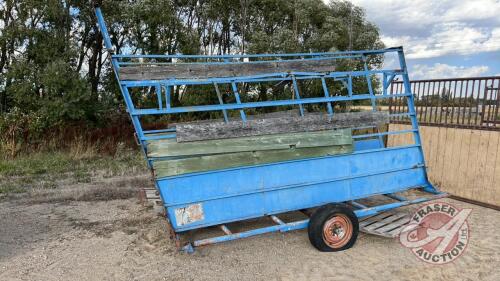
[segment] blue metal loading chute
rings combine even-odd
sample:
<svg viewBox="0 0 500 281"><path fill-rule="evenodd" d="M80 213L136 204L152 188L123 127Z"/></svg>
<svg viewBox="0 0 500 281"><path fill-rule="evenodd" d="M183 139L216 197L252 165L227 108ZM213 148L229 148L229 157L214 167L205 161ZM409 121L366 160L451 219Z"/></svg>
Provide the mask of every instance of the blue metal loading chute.
<svg viewBox="0 0 500 281"><path fill-rule="evenodd" d="M354 244L358 229L358 219L402 206L424 202L446 196L434 188L428 179L406 64L402 47L377 50L317 53L242 55L132 55L114 54L112 44L100 8L96 6L96 14L107 50L112 54L111 61L140 145L155 176L155 183L165 208L168 221L174 238L179 241L181 234L190 230L219 225L225 235L205 239L190 241L180 246L189 253L194 247L237 239L274 231L286 231L308 228L310 241L321 251L336 251L348 248ZM323 105L327 116L333 119L342 113L335 113L333 103L369 100L373 111L377 111L377 102L394 98L405 99L409 111L389 116L410 118L412 126L411 130L365 133L352 136L352 150L284 161L211 169L182 173L174 173L167 169L167 174L159 175L158 170L171 166L168 161L188 159L171 153L172 148L185 149L175 128L156 130L143 130L141 120L143 116L200 112L222 111L225 123L230 124L229 111L236 110L243 125L251 123L245 110L267 107L297 106L301 116L309 116L304 107L311 104ZM247 102L240 95L238 86L242 84L255 84L271 81L285 81L292 84L293 98L281 100ZM173 87L182 87L213 84L219 103L193 106L172 106L171 95ZM232 233L225 224L269 215L276 225L236 233ZM394 53L399 60L399 69L370 70L367 66L367 57ZM131 90L137 88L149 88L156 95L157 105L153 108L137 108L131 97ZM301 97L297 82L320 81L324 94L320 97ZM282 212L316 208L309 219L285 222L278 217ZM399 134L413 134L413 143L404 146L386 147L383 137ZM336 61L361 61L364 68L338 71L332 67ZM356 201L383 194L394 201L374 206L367 206ZM327 84L328 80L342 81L347 90L345 95L331 95ZM387 90L396 76L404 81L404 93L390 95ZM219 89L222 85L231 89L235 102L224 104ZM353 79L366 79L368 93L354 93ZM428 195L410 199L395 193L418 189ZM382 79L382 93L376 93L371 80L376 75ZM165 155L153 153L158 147L170 149ZM215 153L197 152L196 157L213 157ZM209 151L210 147L194 147L200 151ZM353 130L366 129L354 126Z"/></svg>

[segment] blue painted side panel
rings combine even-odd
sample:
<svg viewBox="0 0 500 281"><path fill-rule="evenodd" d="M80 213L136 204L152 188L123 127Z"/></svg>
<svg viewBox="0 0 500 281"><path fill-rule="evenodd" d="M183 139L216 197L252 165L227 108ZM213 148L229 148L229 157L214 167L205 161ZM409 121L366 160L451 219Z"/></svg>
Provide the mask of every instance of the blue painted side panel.
<svg viewBox="0 0 500 281"><path fill-rule="evenodd" d="M238 168L166 178L157 182L174 229L179 231L270 214L322 205L328 202L341 202L380 193L387 193L427 184L422 158L417 147L408 147L371 151L366 151L350 154ZM184 207L201 202L205 219L181 226L176 225L175 209Z"/></svg>
<svg viewBox="0 0 500 281"><path fill-rule="evenodd" d="M342 181L310 185L251 194L224 198L206 201L201 202L204 214L204 219L193 223L182 226L177 225L175 214L175 207L168 207L167 211L175 230L180 231L257 217L318 206L328 203L335 202L341 202L361 198L379 193L391 193L426 184L426 182L421 168L412 170L391 173L386 175L385 179L381 179L379 175L358 179L351 181L346 180ZM389 180L380 185L375 189L371 187L375 182L380 182L387 179ZM183 207L187 205L176 206Z"/></svg>
<svg viewBox="0 0 500 281"><path fill-rule="evenodd" d="M380 141L377 139L368 139L370 140L355 141L354 144L354 151L369 150L382 148Z"/></svg>
<svg viewBox="0 0 500 281"><path fill-rule="evenodd" d="M172 205L190 203L222 196L230 196L257 190L264 191L285 186L316 183L341 179L349 176L354 177L366 174L381 173L389 170L410 168L423 163L416 146L408 148L397 148L378 151L371 151L342 155L276 163L264 165L252 166L171 177L158 181L161 192L167 206Z"/></svg>

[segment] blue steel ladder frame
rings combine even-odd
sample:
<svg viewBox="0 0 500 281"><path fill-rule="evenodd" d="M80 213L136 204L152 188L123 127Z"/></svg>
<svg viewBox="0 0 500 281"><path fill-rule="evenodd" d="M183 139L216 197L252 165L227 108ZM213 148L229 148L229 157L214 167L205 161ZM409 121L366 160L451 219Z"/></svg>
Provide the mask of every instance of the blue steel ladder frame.
<svg viewBox="0 0 500 281"><path fill-rule="evenodd" d="M383 142L383 136L412 133L415 144L407 146L418 148L424 167L425 178L428 184L418 187L433 195L411 200L395 194L383 194L397 202L377 206L369 207L352 200L349 202L358 218L407 205L425 202L446 196L446 194L438 191L428 180L415 108L403 48L399 47L376 50L353 51L321 53L227 55L132 55L114 54L110 37L100 8L96 6L96 14L107 51L111 53L112 65L135 130L137 139L151 169L154 158L147 157L147 141L176 137L174 129L153 130L143 131L140 118L147 115L172 114L192 112L222 111L225 122L229 121L228 110L238 110L242 121L246 121L245 109L263 107L297 105L301 116L305 114L303 106L309 104L325 104L328 114L335 115L332 103L345 101L370 100L373 111L377 111L376 101L380 99L397 98L406 98L409 112L389 115L393 117L410 117L412 129L406 130L379 132L352 136L361 147L357 149L376 150L386 149ZM189 63L222 64L243 62L248 63L257 63L261 60L270 61L282 61L283 58L289 60L299 59L300 60L345 59L357 59L363 61L363 70L323 73L311 72L275 73L237 77L224 77L201 79L179 79L128 81L120 80L119 68L144 64L142 60L149 60L151 65L171 64L173 60L201 60L206 62L191 62ZM271 81L287 81L292 84L295 99L253 102L241 102L237 84L267 82ZM171 92L173 87L187 85L213 85L218 97L219 104L173 107L171 103ZM193 247L237 239L264 233L276 231L283 232L307 227L308 219L284 224L275 214L270 216L276 225L234 234L222 223L221 227L225 235L213 238L198 240L188 244L183 248L188 252L192 251ZM158 108L137 109L134 105L129 90L130 88L154 88L158 102ZM367 63L367 56L382 55L395 52L399 60L400 69L369 70ZM321 81L324 97L300 98L297 80L317 79ZM327 78L342 82L348 91L348 96L331 96L326 83ZM354 77L365 77L369 93L363 94L354 94L352 88ZM223 103L219 88L220 84L230 84L236 103ZM404 86L404 94L389 94L387 90L397 76L402 78ZM370 78L374 75L382 75L382 94L376 94ZM178 234L174 230L174 234L178 239ZM162 60L168 62L156 62Z"/></svg>

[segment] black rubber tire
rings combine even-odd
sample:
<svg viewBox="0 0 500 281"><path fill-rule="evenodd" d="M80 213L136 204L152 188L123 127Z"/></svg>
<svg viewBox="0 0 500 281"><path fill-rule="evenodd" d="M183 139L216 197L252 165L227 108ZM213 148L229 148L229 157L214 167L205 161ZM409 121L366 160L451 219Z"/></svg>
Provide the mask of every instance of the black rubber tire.
<svg viewBox="0 0 500 281"><path fill-rule="evenodd" d="M351 248L355 244L359 230L359 224L357 216L354 213L346 204L328 204L320 207L312 214L308 227L308 234L311 244L320 251L325 252L331 252L342 251ZM350 221L352 225L352 236L346 244L338 248L333 248L324 241L323 232L324 224L333 217L338 214L346 216Z"/></svg>

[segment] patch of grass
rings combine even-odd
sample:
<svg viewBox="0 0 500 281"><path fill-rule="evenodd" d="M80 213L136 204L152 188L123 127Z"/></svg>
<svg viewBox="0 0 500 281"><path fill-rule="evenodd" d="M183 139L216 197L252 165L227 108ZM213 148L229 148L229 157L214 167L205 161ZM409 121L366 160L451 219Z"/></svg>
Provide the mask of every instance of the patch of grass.
<svg viewBox="0 0 500 281"><path fill-rule="evenodd" d="M44 189L56 189L58 186L56 182L52 181L46 181L42 183L41 186Z"/></svg>
<svg viewBox="0 0 500 281"><path fill-rule="evenodd" d="M16 185L7 184L4 184L0 185L0 194L11 194L20 193L24 193L26 190L21 187Z"/></svg>
<svg viewBox="0 0 500 281"><path fill-rule="evenodd" d="M85 171L81 170L76 170L73 175L76 181L76 182L81 183L90 183L91 181L91 177L89 173Z"/></svg>
<svg viewBox="0 0 500 281"><path fill-rule="evenodd" d="M41 189L56 189L68 184L91 183L96 176L101 178L126 175L142 174L147 171L145 160L139 151L127 149L117 149L116 156L106 156L88 152L82 153L75 153L74 150L66 152L62 151L48 152L42 152L22 155L14 159L0 159L0 193L5 194L19 193Z"/></svg>
<svg viewBox="0 0 500 281"><path fill-rule="evenodd" d="M30 198L30 203L58 203L74 201L84 201L88 202L103 201L134 198L137 194L137 187L129 187L121 188L113 186L97 187L75 188L67 188L59 190L56 192L43 192L39 191L35 193L34 192Z"/></svg>
<svg viewBox="0 0 500 281"><path fill-rule="evenodd" d="M1 179L0 180L0 194L12 194L23 193L27 191L34 183L33 178L31 177L11 177L13 178Z"/></svg>
<svg viewBox="0 0 500 281"><path fill-rule="evenodd" d="M37 153L26 155L24 155L14 159L4 160L0 160L0 177L25 176L35 176L50 173L63 173L69 171L74 167L74 161L67 155L61 152L55 152L53 153Z"/></svg>

